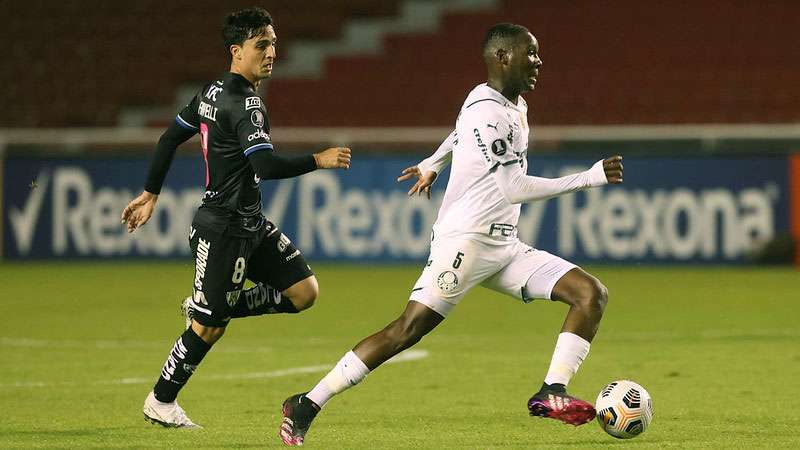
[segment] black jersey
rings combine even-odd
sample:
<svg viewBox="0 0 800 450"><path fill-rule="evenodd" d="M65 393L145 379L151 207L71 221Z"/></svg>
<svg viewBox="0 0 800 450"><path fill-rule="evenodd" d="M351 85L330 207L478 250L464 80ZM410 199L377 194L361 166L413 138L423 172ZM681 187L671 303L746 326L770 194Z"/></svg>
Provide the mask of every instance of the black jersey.
<svg viewBox="0 0 800 450"><path fill-rule="evenodd" d="M176 116L176 122L183 128L200 133L202 150L205 161L205 192L202 205L196 219L210 215L218 219L257 216L261 210L261 194L259 188L260 181L246 156L260 150L272 151L269 122L263 102L247 79L238 74L227 72L214 81L205 85L185 108Z"/></svg>

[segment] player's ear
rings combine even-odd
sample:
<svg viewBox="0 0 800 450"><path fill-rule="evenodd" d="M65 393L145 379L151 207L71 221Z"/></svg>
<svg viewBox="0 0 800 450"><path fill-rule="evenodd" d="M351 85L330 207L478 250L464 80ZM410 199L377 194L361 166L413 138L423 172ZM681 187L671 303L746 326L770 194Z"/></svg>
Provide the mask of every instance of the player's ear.
<svg viewBox="0 0 800 450"><path fill-rule="evenodd" d="M508 64L510 60L510 56L508 51L507 50L502 48L498 48L495 53L495 56L500 64L506 65Z"/></svg>
<svg viewBox="0 0 800 450"><path fill-rule="evenodd" d="M240 45L234 44L229 47L229 50L233 59L240 60L241 58L241 51L242 47Z"/></svg>

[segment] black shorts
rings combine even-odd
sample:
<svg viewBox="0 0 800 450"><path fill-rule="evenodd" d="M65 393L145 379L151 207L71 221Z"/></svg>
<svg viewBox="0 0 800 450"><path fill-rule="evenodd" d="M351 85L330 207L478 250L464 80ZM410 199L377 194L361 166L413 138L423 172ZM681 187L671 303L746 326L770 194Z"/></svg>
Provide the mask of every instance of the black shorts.
<svg viewBox="0 0 800 450"><path fill-rule="evenodd" d="M202 325L213 327L224 327L229 322L232 308L238 301L246 279L259 283L263 283L282 291L314 274L301 253L283 233L271 222L264 220L262 224L255 230L244 232L232 232L228 229L218 231L194 222L189 237L191 250L195 260L195 274L193 284L193 318Z"/></svg>

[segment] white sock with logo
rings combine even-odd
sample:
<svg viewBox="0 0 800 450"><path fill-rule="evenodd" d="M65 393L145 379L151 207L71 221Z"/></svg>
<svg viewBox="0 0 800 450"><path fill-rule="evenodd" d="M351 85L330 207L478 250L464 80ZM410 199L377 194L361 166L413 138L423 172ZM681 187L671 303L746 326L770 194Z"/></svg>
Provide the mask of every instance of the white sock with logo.
<svg viewBox="0 0 800 450"><path fill-rule="evenodd" d="M370 371L367 367L358 357L353 351L349 351L343 356L332 370L310 391L305 396L311 400L321 408L327 401L335 395L359 383L367 376Z"/></svg>
<svg viewBox="0 0 800 450"><path fill-rule="evenodd" d="M567 385L572 377L577 371L581 364L588 354L590 347L590 343L576 334L565 332L559 334L558 338L549 369L544 381L548 385L556 383Z"/></svg>

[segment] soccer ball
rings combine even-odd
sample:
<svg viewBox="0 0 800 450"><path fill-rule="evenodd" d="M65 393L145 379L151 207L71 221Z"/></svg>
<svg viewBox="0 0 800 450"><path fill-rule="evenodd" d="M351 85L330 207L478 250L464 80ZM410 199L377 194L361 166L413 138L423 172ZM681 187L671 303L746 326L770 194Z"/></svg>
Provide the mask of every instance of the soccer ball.
<svg viewBox="0 0 800 450"><path fill-rule="evenodd" d="M648 392L641 386L633 381L625 380L618 380L611 383L601 390L596 400L597 418L600 427L609 434L614 437L622 439L630 439L645 431L652 419L653 413L652 401Z"/></svg>

